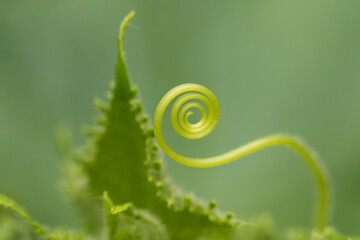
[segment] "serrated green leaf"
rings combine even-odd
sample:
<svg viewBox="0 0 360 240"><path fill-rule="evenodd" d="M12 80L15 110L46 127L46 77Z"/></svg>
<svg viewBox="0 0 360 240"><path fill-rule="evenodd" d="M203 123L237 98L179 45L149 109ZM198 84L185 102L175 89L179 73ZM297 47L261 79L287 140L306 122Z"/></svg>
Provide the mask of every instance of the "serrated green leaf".
<svg viewBox="0 0 360 240"><path fill-rule="evenodd" d="M99 100L94 101L103 115L96 122L96 126L86 128L90 139L85 146L72 154L71 161L67 161L67 181L66 188L69 194L80 207L87 221L88 228L94 233L100 233L107 229L107 236L108 240L117 239L149 239L145 236L152 236L165 225L160 232L164 233L163 238L149 238L152 239L167 239L167 232L172 240L199 239L244 239L248 240L271 239L304 240L308 238L306 232L300 231L294 231L283 238L277 237L273 231L271 221L259 221L250 224L235 218L233 213L220 214L216 207L216 202L212 201L206 204L190 194L183 193L169 178L165 172L161 154L155 141L153 129L147 126L148 116L143 113L141 101L137 97L138 88L131 86L124 58L123 41L125 29L135 12L131 12L124 20L120 27L118 43L118 61L116 67L115 81L111 83L111 91L106 95L110 103L105 103ZM314 232L313 240L338 239L344 239L334 233ZM105 223L99 217L101 207L97 198L102 195L105 190L111 195L112 201L107 194L103 194L104 204L102 208L105 214ZM120 205L114 206L112 200Z"/></svg>
<svg viewBox="0 0 360 240"><path fill-rule="evenodd" d="M119 50L115 82L112 87L111 96L109 104L96 101L104 117L99 131L93 131L87 146L77 152L67 171L76 171L70 177L66 188L69 193L87 214L87 218L96 219L96 206L95 196L101 196L104 190L108 191L114 201L121 204L131 202L139 208L149 210L165 223L172 239L186 239L199 237L203 235L211 235L215 232L226 235L230 233L236 224L240 224L240 221L220 214L213 207L209 207L190 195L183 194L165 175L161 157L159 153L159 149L154 142L153 131L146 124L149 117L142 113L142 104L136 96L137 87L131 87L124 59L123 44L124 31L134 14L132 11L124 20L120 28L118 46ZM90 228L101 231L101 222L93 221ZM92 196L87 195L89 189ZM89 212L93 212L90 218Z"/></svg>

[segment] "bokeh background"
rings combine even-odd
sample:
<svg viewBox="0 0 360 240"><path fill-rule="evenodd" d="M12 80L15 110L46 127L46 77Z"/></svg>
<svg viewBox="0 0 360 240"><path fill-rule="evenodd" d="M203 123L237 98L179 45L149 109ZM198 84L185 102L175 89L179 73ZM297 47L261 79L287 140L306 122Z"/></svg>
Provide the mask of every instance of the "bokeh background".
<svg viewBox="0 0 360 240"><path fill-rule="evenodd" d="M317 151L329 169L334 189L332 223L344 234L360 235L360 44L360 0L341 1L310 0L294 1L176 1L64 0L60 1L38 0L30 1L18 0L0 2L0 192L15 198L38 220L53 225L67 224L77 228L80 223L79 216L59 190L60 162L54 143L54 129L60 123L68 124L74 131L74 146L81 146L85 140L80 131L82 124L92 124L92 118L98 114L92 102L95 96L103 96L114 73L118 27L123 17L132 9L136 10L136 16L129 29L126 39L127 61L133 82L139 85L146 111L152 116L157 103L166 91L178 84L192 82L208 86L217 96L221 105L222 114L217 129L205 139L194 142L179 138L168 123L164 125L167 139L175 149L189 155L203 157L222 153L250 140L273 133L283 132L300 136ZM233 211L242 219L250 219L264 213L271 213L279 230L291 227L311 227L314 198L314 183L311 175L298 156L286 148L278 147L261 151L231 164L209 169L196 169L183 166L166 157L167 169L176 182L186 190L193 192L201 198L218 200L220 208Z"/></svg>

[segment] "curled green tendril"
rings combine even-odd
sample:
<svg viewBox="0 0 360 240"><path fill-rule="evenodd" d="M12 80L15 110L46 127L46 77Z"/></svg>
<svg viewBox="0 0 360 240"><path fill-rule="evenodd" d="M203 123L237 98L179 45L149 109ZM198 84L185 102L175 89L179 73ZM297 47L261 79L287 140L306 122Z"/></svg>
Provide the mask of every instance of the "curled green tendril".
<svg viewBox="0 0 360 240"><path fill-rule="evenodd" d="M323 229L327 221L329 206L329 182L324 168L316 156L306 145L296 138L286 135L279 134L264 137L253 141L228 152L213 157L203 158L193 158L184 156L179 154L169 147L163 136L161 128L162 119L164 112L171 101L178 97L174 103L171 110L171 121L174 128L181 136L191 139L199 139L209 134L215 127L219 119L220 109L216 96L207 88L197 84L188 83L180 85L172 89L162 98L157 107L154 116L154 132L158 143L165 153L173 159L183 164L194 167L211 167L225 164L261 149L271 146L278 145L285 145L293 149L300 154L305 162L311 170L316 180L318 188L317 205L316 217L315 221L317 229ZM191 110L195 108L200 110L202 117L197 123L189 123L189 116L195 113ZM203 102L205 107L198 102Z"/></svg>

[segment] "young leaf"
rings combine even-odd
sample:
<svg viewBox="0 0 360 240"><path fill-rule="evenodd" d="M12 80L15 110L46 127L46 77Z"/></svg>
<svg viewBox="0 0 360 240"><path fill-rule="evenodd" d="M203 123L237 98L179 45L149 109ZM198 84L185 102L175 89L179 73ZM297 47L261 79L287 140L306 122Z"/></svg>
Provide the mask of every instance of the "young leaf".
<svg viewBox="0 0 360 240"><path fill-rule="evenodd" d="M108 94L109 103L104 103L96 99L96 105L103 114L96 126L87 128L86 132L90 137L85 147L71 155L71 160L67 162L67 179L66 189L76 203L80 206L88 223L88 228L94 233L100 233L106 229L108 239L148 239L145 237L160 232L159 239L166 239L168 233L170 239L178 240L197 239L245 239L249 240L266 239L279 239L273 232L269 221L261 221L249 224L233 217L233 214L219 214L216 208L216 202L212 201L206 204L190 194L185 194L169 179L164 170L161 154L154 138L154 131L146 125L148 117L143 114L141 101L137 98L137 88L131 85L125 63L123 44L124 31L135 12L131 12L124 20L120 27L118 43L118 59L116 67L115 82L111 84L111 90ZM332 239L343 239L338 235L333 235L321 232L313 235L313 240ZM102 209L97 199L106 190L112 197L111 201L107 194L103 195L104 203ZM289 240L299 240L303 234L292 234L285 238ZM105 214L106 222L100 221L101 208ZM115 207L112 200L120 205Z"/></svg>
<svg viewBox="0 0 360 240"><path fill-rule="evenodd" d="M90 140L85 148L76 154L74 164L81 163L79 167L72 167L79 170L71 177L72 186L68 185L68 189L77 202L82 206L84 212L93 212L92 219L96 218L94 196L101 196L106 189L115 202L121 204L131 202L140 209L147 209L164 223L172 239L195 239L203 235L211 236L215 234L225 236L231 233L237 224L242 224L239 220L228 218L224 215L219 215L211 203L208 207L191 195L183 194L167 177L162 166L162 159L159 154L159 150L155 143L152 129L146 126L147 117L142 113L142 104L136 96L137 89L131 86L124 59L123 42L124 32L130 20L134 15L132 11L124 20L120 28L118 43L118 61L116 67L116 79L111 91L109 104L99 104L104 115L104 120L99 127L95 127L100 131L92 131ZM91 228L97 227L99 232L102 224L93 222ZM91 197L86 193L91 190ZM79 182L84 185L77 184Z"/></svg>

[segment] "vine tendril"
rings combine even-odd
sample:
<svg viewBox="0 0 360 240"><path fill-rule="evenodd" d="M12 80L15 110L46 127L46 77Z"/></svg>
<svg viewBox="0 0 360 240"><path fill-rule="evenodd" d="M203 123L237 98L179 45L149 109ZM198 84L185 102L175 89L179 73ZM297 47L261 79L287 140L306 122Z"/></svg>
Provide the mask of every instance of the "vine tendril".
<svg viewBox="0 0 360 240"><path fill-rule="evenodd" d="M329 183L325 169L316 156L306 145L296 138L291 136L279 134L263 137L236 148L230 151L213 157L203 158L193 158L184 156L176 152L168 146L163 136L161 127L163 115L169 103L177 97L171 109L171 121L174 128L181 136L191 139L199 139L209 134L216 126L219 119L220 111L220 107L217 98L210 90L203 86L191 83L188 83L177 86L166 93L159 103L155 111L154 118L154 134L159 145L168 156L181 163L193 167L200 167L200 168L216 166L231 162L244 156L264 148L277 145L284 145L293 149L301 156L312 172L316 181L318 190L317 203L317 208L315 216L315 224L318 229L323 229L326 224L329 210ZM191 110L195 108L201 112L201 119L195 123L189 123L189 117L195 113ZM204 106L197 101L203 102Z"/></svg>

